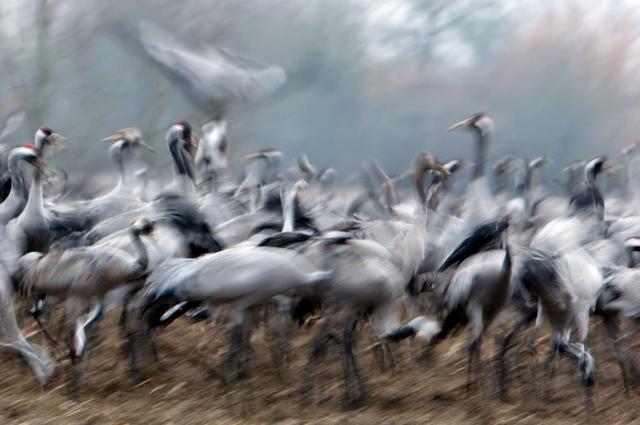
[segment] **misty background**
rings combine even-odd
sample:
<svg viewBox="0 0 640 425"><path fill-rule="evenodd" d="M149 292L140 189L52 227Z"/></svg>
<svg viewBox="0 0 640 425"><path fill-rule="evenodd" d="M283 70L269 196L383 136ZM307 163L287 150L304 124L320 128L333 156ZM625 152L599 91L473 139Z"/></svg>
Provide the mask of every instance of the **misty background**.
<svg viewBox="0 0 640 425"><path fill-rule="evenodd" d="M120 43L109 30L109 22L124 20L131 22L153 21L186 44L203 51L211 45L229 48L262 63L283 66L289 78L283 87L257 104L234 108L228 114L230 154L235 161L243 153L262 148L278 148L290 159L303 152L319 167L333 165L344 179L367 159L375 160L391 173L406 168L417 151L432 150L440 159L471 158L471 137L462 133L445 133L447 126L475 112L487 111L495 118L496 132L490 152L492 160L511 154L527 157L546 155L554 159L555 171L570 161L604 153L616 156L624 145L640 137L639 67L640 3L632 1L436 0L192 0L188 1L160 0L133 2L129 0L2 0L0 8L0 116L20 104L27 113L18 133L4 142L14 146L32 140L35 129L44 124L69 137L68 152L51 160L74 174L92 174L112 171L104 145L97 142L120 128L136 126L160 153L143 157L159 167L169 160L163 132L176 119L189 119L197 130L210 118L190 104L176 87Z"/></svg>

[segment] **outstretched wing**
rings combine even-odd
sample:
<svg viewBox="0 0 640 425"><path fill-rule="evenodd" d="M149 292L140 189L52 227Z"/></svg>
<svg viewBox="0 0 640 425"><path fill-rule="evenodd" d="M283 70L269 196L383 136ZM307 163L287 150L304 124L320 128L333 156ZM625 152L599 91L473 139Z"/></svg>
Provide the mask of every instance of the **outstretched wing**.
<svg viewBox="0 0 640 425"><path fill-rule="evenodd" d="M127 47L132 49L140 56L162 73L171 81L197 106L220 116L229 103L238 100L251 102L259 100L272 93L286 81L286 74L282 68L275 66L256 67L247 65L252 61L212 46L206 54L189 49L160 27L150 22L143 22L137 27L121 22L111 24L112 31L122 39Z"/></svg>

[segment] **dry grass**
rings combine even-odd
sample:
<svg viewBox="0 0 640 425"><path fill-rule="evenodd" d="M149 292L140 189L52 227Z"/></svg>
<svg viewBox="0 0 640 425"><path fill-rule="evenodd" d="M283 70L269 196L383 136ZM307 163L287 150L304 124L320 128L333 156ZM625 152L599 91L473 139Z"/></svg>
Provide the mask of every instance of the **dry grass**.
<svg viewBox="0 0 640 425"><path fill-rule="evenodd" d="M486 391L467 393L464 387L466 380L465 334L441 345L432 353L413 366L407 342L394 348L396 367L383 373L378 369L372 352L363 352L370 342L366 330L359 329L358 357L370 389L367 406L354 410L343 410L340 359L334 349L319 369L325 377L324 394L321 402L301 407L298 395L309 340L313 330L296 331L293 363L286 377L277 376L268 347L259 330L253 340L255 355L251 363L251 376L241 388L229 392L208 372L210 364L220 364L226 335L212 334L201 352L196 349L203 335L203 326L178 321L159 337L160 363L148 367L146 380L135 387L129 383L114 314L109 314L103 325L103 338L99 346L89 354L80 403L69 402L64 363L59 367L57 375L46 389L40 389L25 365L11 353L1 353L4 368L0 388L0 423L33 424L189 424L226 423L403 424L479 424L598 423L615 424L638 423L640 419L636 395L625 398L618 369L599 341L594 342L594 353L600 365L596 392L596 413L586 414L574 363L562 360L553 391L545 402L537 403L525 354L513 372L507 401L501 401ZM484 359L489 364L495 349L494 340L504 333L505 327L496 324L484 347ZM248 412L242 417L237 416L240 398ZM545 355L546 343L541 342L540 356Z"/></svg>

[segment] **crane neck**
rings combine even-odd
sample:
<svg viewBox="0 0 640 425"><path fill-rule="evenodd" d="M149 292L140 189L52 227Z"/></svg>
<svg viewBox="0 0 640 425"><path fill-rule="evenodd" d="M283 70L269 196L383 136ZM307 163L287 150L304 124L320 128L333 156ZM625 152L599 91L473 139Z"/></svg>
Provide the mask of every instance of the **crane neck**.
<svg viewBox="0 0 640 425"><path fill-rule="evenodd" d="M622 177L622 189L624 197L628 197L631 192L630 182L631 180L630 171L630 167L631 159L628 155L624 155L622 163L623 168Z"/></svg>
<svg viewBox="0 0 640 425"><path fill-rule="evenodd" d="M636 264L633 253L634 253L634 248L632 247L627 247L625 250L627 265L628 268L635 268Z"/></svg>
<svg viewBox="0 0 640 425"><path fill-rule="evenodd" d="M181 139L174 139L168 142L170 151L174 164L175 171L173 184L176 189L190 197L194 197L196 193L195 178L195 172L191 155L187 150L185 141Z"/></svg>
<svg viewBox="0 0 640 425"><path fill-rule="evenodd" d="M285 193L283 199L283 216L284 222L282 230L284 232L293 232L295 229L295 215L296 205L298 201L297 197L297 193L292 189L289 193Z"/></svg>
<svg viewBox="0 0 640 425"><path fill-rule="evenodd" d="M507 192L508 186L508 173L504 172L497 171L494 175L495 193L497 195L502 194Z"/></svg>
<svg viewBox="0 0 640 425"><path fill-rule="evenodd" d="M120 190L125 188L130 181L130 177L127 171L127 169L123 155L121 150L114 158L114 162L115 162L118 175L118 182L115 190Z"/></svg>
<svg viewBox="0 0 640 425"><path fill-rule="evenodd" d="M171 156L174 162L175 172L176 176L182 176L194 182L195 182L195 172L191 155L187 150L185 145L186 141L178 139L169 144Z"/></svg>
<svg viewBox="0 0 640 425"><path fill-rule="evenodd" d="M140 278L146 271L149 264L149 258L146 246L142 241L140 235L134 231L130 232L132 241L138 253L138 256L135 261L135 265L129 280L134 280Z"/></svg>
<svg viewBox="0 0 640 425"><path fill-rule="evenodd" d="M476 140L475 149L475 159L476 163L473 178L476 179L483 177L485 174L486 162L488 150L489 140L490 139L489 135L486 131L476 130L474 132Z"/></svg>
<svg viewBox="0 0 640 425"><path fill-rule="evenodd" d="M595 171L591 169L585 169L585 180L587 184L588 185L592 187L596 187L596 181L597 175Z"/></svg>
<svg viewBox="0 0 640 425"><path fill-rule="evenodd" d="M16 162L10 162L8 168L9 175L11 176L11 188L7 199L12 199L19 198L26 199L27 193L25 181L23 171Z"/></svg>
<svg viewBox="0 0 640 425"><path fill-rule="evenodd" d="M425 182L427 170L421 170L416 172L416 174L414 177L414 183L416 192L421 206L425 205L427 201L427 197L426 193Z"/></svg>
<svg viewBox="0 0 640 425"><path fill-rule="evenodd" d="M24 214L27 216L38 216L43 217L44 213L43 194L41 176L41 170L35 170L32 182L30 188L28 197L27 202L24 209Z"/></svg>

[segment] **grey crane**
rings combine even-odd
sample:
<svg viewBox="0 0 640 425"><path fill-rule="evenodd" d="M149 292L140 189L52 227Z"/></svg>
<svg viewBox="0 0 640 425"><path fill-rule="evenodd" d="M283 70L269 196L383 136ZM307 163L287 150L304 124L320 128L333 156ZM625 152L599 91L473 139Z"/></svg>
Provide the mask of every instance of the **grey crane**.
<svg viewBox="0 0 640 425"><path fill-rule="evenodd" d="M12 183L10 192L6 199L0 205L0 224L5 225L12 219L20 214L27 201L28 188L25 181L26 177L25 175L24 164L29 164L36 167L43 167L41 156L35 147L31 145L25 145L11 150L8 160L8 171L11 175Z"/></svg>
<svg viewBox="0 0 640 425"><path fill-rule="evenodd" d="M596 376L596 363L586 347L590 311L595 307L598 295L603 283L602 275L593 258L583 249L568 250L558 255L538 249L534 246L530 249L524 252L518 272L518 276L524 288L537 299L537 314L535 326L528 341L533 353L537 331L545 319L549 321L553 331L552 339L553 349L548 361L554 361L561 352L575 359L578 364L585 393L587 406L592 407L592 389ZM571 342L571 337L574 330L576 342Z"/></svg>
<svg viewBox="0 0 640 425"><path fill-rule="evenodd" d="M611 271L606 275L604 284L598 296L596 308L596 313L603 318L608 341L612 346L614 355L619 364L623 379L625 390L628 394L630 387L637 385L640 379L640 367L635 356L629 346L630 337L620 338L620 323L623 318L633 319L634 335L637 330L637 320L640 316L640 292L637 285L640 278L640 271L633 255L640 250L640 238L631 237L624 242L627 258L627 267L619 267Z"/></svg>
<svg viewBox="0 0 640 425"><path fill-rule="evenodd" d="M598 156L587 163L584 169L584 181L582 189L575 193L570 200L570 206L573 212L588 215L593 215L601 221L604 221L605 210L604 199L596 183L596 179L601 172L607 168L607 159L603 156Z"/></svg>
<svg viewBox="0 0 640 425"><path fill-rule="evenodd" d="M21 332L16 319L13 284L11 277L12 270L15 266L18 257L9 238L5 234L4 229L0 229L0 347L6 348L18 351L24 360L31 368L39 384L45 386L53 374L55 367L55 363L46 348L30 343Z"/></svg>
<svg viewBox="0 0 640 425"><path fill-rule="evenodd" d="M133 258L124 251L105 246L80 247L63 251L53 251L47 254L32 252L20 258L13 277L19 291L23 296L32 297L54 296L64 299L70 299L96 303L86 317L80 317L79 312L73 308L77 305L71 303L67 304L68 319L73 330L69 342L69 350L72 361L76 363L81 359L86 347L86 329L101 315L104 295L118 286L140 279L146 272L149 260L146 247L141 240L141 235L149 235L153 230L153 226L147 219L138 219L131 226L130 233L132 241L139 253ZM77 391L76 381L71 390Z"/></svg>
<svg viewBox="0 0 640 425"><path fill-rule="evenodd" d="M156 151L143 140L140 130L133 128L125 128L102 140L111 144L108 150L109 157L115 164L118 177L117 185L110 191L92 199L73 202L69 207L81 210L92 217L92 222L99 222L107 218L129 210L139 208L141 203L136 195L136 190L133 172L130 168L133 152L141 148L154 152Z"/></svg>
<svg viewBox="0 0 640 425"><path fill-rule="evenodd" d="M452 252L439 268L441 274L454 265L460 264L442 292L442 304L445 314L441 329L436 338L442 340L459 327L469 323L472 330L473 340L469 347L468 380L468 388L471 384L473 369L482 373L481 349L483 337L487 329L506 304L511 292L512 257L506 242L506 232L508 228L508 218L478 227Z"/></svg>
<svg viewBox="0 0 640 425"><path fill-rule="evenodd" d="M122 22L111 26L124 42L126 47L134 50L137 55L151 64L179 88L192 103L212 117L222 117L232 104L258 101L271 93L286 82L286 73L279 66L265 66L231 52L227 49L209 47L206 55L188 48L158 26L147 21L135 27Z"/></svg>
<svg viewBox="0 0 640 425"><path fill-rule="evenodd" d="M34 154L40 157L34 163L35 165L27 202L24 208L18 216L7 224L7 228L10 235L19 246L23 254L30 251L47 251L51 243L71 232L86 229L89 225L90 219L78 212L51 208L45 208L42 183L43 175L46 165L41 151L35 148L28 148L24 149L32 149Z"/></svg>
<svg viewBox="0 0 640 425"><path fill-rule="evenodd" d="M367 389L358 367L354 351L356 328L358 322L368 317L375 335L380 343L380 353L383 357L386 349L384 342L387 335L400 327L399 315L407 281L403 273L399 268L392 253L385 247L373 240L354 239L348 232L328 232L317 239L304 250L306 256L334 271L330 281L316 294L324 306L324 312L312 342L301 391L304 400L315 385L311 375L312 369L324 355L327 343L333 340L339 341L342 349L344 380L344 390L343 401L347 407L357 407L367 398ZM294 311L295 320L303 321L305 316L312 312L314 305L307 300L306 306L299 302ZM337 317L342 319L340 337L330 331L330 325Z"/></svg>
<svg viewBox="0 0 640 425"><path fill-rule="evenodd" d="M166 140L175 170L173 181L163 189L162 193L175 193L195 199L195 175L193 157L198 148L199 140L188 122L181 120L169 127L166 133ZM127 228L133 219L139 216L149 216L154 214L154 201L149 202L140 202L138 206L100 221L84 232L77 234L72 234L67 242L72 246L93 244L114 233Z"/></svg>
<svg viewBox="0 0 640 425"><path fill-rule="evenodd" d="M206 302L212 305L228 305L231 310L230 320L231 338L227 362L234 379L241 374L243 368L241 364L245 354L244 343L248 331L247 320L252 310L279 294L285 294L291 291L314 291L331 277L331 272L317 271L316 267L305 258L289 250L265 247L242 247L227 249L218 253L208 254L195 259L175 259L167 260L153 271L148 279L145 291L146 303L143 310L150 321L154 319L154 307L167 303L176 304L183 302Z"/></svg>

